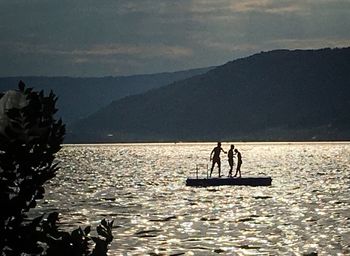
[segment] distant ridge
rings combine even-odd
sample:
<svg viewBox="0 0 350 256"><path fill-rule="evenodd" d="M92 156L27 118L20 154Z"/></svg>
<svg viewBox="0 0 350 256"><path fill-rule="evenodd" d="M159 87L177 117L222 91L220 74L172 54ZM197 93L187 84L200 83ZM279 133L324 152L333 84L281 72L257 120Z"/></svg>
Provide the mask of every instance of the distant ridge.
<svg viewBox="0 0 350 256"><path fill-rule="evenodd" d="M166 72L155 74L135 75L127 76L89 77L85 78L81 77L50 77L32 76L10 77L0 77L0 92L12 89L16 89L19 80L23 80L28 87L33 87L38 90L44 89L48 94L51 89L59 97L58 104L59 111L58 113L63 119L67 123L75 122L80 119L85 117L103 107L109 104L113 101L124 97L130 95L141 93L153 88L157 88L171 83L175 81L185 79L189 77L204 73L214 67L209 67L173 72Z"/></svg>
<svg viewBox="0 0 350 256"><path fill-rule="evenodd" d="M263 52L244 58L231 61L204 74L173 83L168 86L152 90L140 95L126 97L113 103L75 124L67 138L71 142L109 142L132 141L191 141L224 140L228 141L247 140L267 141L272 140L350 140L350 120L348 112L350 108L350 48L328 49L314 50L278 50Z"/></svg>

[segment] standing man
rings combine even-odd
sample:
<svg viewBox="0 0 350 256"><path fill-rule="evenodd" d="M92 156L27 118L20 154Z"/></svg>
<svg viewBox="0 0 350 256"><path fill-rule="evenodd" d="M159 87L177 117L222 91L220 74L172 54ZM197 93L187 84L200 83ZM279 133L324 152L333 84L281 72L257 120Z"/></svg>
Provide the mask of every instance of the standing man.
<svg viewBox="0 0 350 256"><path fill-rule="evenodd" d="M210 157L210 160L212 160L212 165L211 169L210 176L211 177L215 163L217 163L219 171L219 177L221 177L221 164L220 155L221 151L225 153L226 155L226 153L221 147L221 142L218 142L216 147L212 150Z"/></svg>
<svg viewBox="0 0 350 256"><path fill-rule="evenodd" d="M240 152L236 149L234 150L237 155L237 165L236 172L234 176L235 178L237 175L239 171L239 178L241 178L241 170L240 170L242 163L242 157Z"/></svg>
<svg viewBox="0 0 350 256"><path fill-rule="evenodd" d="M229 172L228 177L232 177L232 173L234 162L234 146L232 143L231 147L228 152L228 160L230 168Z"/></svg>

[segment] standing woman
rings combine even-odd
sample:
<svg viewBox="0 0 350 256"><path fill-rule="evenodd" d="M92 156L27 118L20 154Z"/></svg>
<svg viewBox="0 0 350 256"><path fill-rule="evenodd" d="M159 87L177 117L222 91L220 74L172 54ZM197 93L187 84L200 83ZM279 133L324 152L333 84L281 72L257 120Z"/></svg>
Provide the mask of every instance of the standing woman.
<svg viewBox="0 0 350 256"><path fill-rule="evenodd" d="M239 171L239 178L241 178L241 170L240 170L242 163L242 157L240 152L236 149L235 148L235 152L237 156L237 166L235 175L232 177L236 177Z"/></svg>

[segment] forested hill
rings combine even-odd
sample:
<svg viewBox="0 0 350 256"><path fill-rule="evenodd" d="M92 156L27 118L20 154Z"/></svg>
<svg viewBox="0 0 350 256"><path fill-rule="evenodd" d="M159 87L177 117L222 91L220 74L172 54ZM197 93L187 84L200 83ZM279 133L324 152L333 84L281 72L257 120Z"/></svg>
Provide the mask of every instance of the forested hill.
<svg viewBox="0 0 350 256"><path fill-rule="evenodd" d="M16 89L19 80L23 80L28 87L33 87L37 90L44 90L47 94L51 89L59 97L58 104L59 111L58 113L65 123L69 123L74 122L81 118L85 117L103 107L109 104L113 101L124 97L130 95L141 93L153 88L157 88L171 83L175 81L185 79L206 72L213 68L202 68L182 71L144 75L139 75L112 77L86 78L58 77L4 77L0 78L0 92L12 89Z"/></svg>
<svg viewBox="0 0 350 256"><path fill-rule="evenodd" d="M168 86L152 90L140 95L127 97L114 102L105 108L74 125L73 129L68 135L68 140L72 142L150 141L160 141L253 140L350 140L350 48L336 49L304 50L278 50L256 54L249 57L235 60L218 67L205 74L174 83Z"/></svg>

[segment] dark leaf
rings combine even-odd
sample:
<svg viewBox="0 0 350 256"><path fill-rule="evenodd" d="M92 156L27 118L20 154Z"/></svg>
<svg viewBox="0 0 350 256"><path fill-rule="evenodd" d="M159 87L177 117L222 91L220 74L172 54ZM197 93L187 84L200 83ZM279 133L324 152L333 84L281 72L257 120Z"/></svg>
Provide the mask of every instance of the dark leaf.
<svg viewBox="0 0 350 256"><path fill-rule="evenodd" d="M91 226L87 226L84 230L85 235L88 235L91 231Z"/></svg>
<svg viewBox="0 0 350 256"><path fill-rule="evenodd" d="M25 87L25 85L23 81L21 80L20 79L18 86L18 87L20 91L24 91Z"/></svg>

